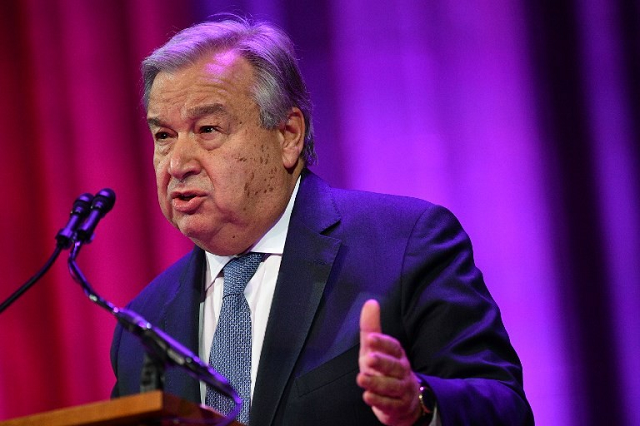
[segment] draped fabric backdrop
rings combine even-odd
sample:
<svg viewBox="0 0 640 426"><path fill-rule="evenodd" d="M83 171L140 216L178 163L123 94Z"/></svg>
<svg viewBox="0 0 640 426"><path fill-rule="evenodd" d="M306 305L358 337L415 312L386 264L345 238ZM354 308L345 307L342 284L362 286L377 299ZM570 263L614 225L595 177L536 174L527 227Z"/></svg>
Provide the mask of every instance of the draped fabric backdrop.
<svg viewBox="0 0 640 426"><path fill-rule="evenodd" d="M115 207L98 227L95 240L84 248L78 262L98 292L117 305L125 305L148 281L192 246L164 220L157 207L151 161L152 147L140 105L139 61L177 30L220 12L233 12L275 22L293 36L314 101L319 164L312 169L336 186L415 196L448 206L459 218L474 242L476 261L501 309L508 331L524 365L525 387L539 425L640 425L640 164L640 7L635 0L498 0L491 2L467 0L310 0L180 1L158 0L7 0L0 5L0 177L4 203L0 213L0 299L4 300L42 265L55 246L54 235L66 223L73 200L81 193L112 187L118 195ZM0 420L108 398L113 381L108 354L115 319L89 301L67 273L65 253L47 276L0 316Z"/></svg>

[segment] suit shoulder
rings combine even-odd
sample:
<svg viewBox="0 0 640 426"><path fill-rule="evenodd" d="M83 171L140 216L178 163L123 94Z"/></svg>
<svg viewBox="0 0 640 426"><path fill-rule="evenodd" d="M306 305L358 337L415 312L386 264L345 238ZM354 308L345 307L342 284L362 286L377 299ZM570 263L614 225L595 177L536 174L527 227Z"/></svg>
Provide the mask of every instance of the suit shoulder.
<svg viewBox="0 0 640 426"><path fill-rule="evenodd" d="M452 212L445 207L425 200L407 196L384 194L366 191L338 189L332 188L334 199L337 207L341 213L347 213L363 218L369 218L373 215L379 218L396 221L403 219L415 222L422 217L435 224L453 224L459 226L459 222Z"/></svg>
<svg viewBox="0 0 640 426"><path fill-rule="evenodd" d="M178 288L180 284L184 279L184 275L199 261L198 256L203 255L200 249L195 248L192 252L186 254L171 265L154 278L133 300L129 305L130 308L137 309L142 309L146 306L159 306L158 303L163 304Z"/></svg>
<svg viewBox="0 0 640 426"><path fill-rule="evenodd" d="M303 173L301 186L297 197L292 220L299 221L312 228L321 231L331 227L338 222L347 227L354 227L361 230L368 228L395 228L395 234L411 232L414 225L432 227L459 228L460 224L452 213L448 209L425 200L406 196L384 194L367 191L335 188L308 170Z"/></svg>
<svg viewBox="0 0 640 426"><path fill-rule="evenodd" d="M434 204L428 201L412 197L407 196L386 194L368 191L336 188L331 188L333 195L338 203L361 204L365 206L372 205L384 207L385 206L395 208L399 207L414 208L426 208L430 206L434 206Z"/></svg>

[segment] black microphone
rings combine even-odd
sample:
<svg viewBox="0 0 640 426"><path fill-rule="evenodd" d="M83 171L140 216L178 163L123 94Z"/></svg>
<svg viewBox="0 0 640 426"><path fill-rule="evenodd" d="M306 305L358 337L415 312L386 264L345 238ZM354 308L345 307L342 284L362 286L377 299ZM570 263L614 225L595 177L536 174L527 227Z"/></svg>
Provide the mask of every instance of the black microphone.
<svg viewBox="0 0 640 426"><path fill-rule="evenodd" d="M94 198L90 193L84 193L77 198L74 203L70 213L70 217L65 227L59 230L55 238L59 247L66 249L70 247L75 236L76 230L89 213L90 211L92 201Z"/></svg>
<svg viewBox="0 0 640 426"><path fill-rule="evenodd" d="M6 309L39 280L51 267L63 249L68 249L73 243L76 236L77 228L90 213L92 204L92 200L95 202L94 196L88 193L84 193L75 200L71 211L69 219L65 227L59 230L55 238L57 242L54 252L41 269L6 300L0 304L0 314Z"/></svg>
<svg viewBox="0 0 640 426"><path fill-rule="evenodd" d="M110 211L114 205L116 197L114 191L108 188L104 188L96 194L91 205L91 210L83 224L78 229L76 233L76 240L83 243L91 241L95 229L99 221L104 217L106 213Z"/></svg>

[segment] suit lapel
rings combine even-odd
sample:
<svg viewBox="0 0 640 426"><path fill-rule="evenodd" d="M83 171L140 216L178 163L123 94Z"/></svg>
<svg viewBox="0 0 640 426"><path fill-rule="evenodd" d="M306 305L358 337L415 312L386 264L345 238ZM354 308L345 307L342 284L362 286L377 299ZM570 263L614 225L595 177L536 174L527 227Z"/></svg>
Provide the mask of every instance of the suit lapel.
<svg viewBox="0 0 640 426"><path fill-rule="evenodd" d="M329 187L312 173L305 172L293 211L278 279L264 341L254 393L250 417L252 426L266 426L272 423L286 387L305 342L323 294L324 289L340 246L340 240L320 234L339 221L339 215L334 206Z"/></svg>
<svg viewBox="0 0 640 426"><path fill-rule="evenodd" d="M174 294L170 296L164 308L162 328L171 336L198 356L199 344L199 308L202 295L202 291L204 268L204 252L198 248L194 248L188 264L180 278ZM169 393L181 396L193 402L200 403L201 399L199 382L193 378L183 369L175 367L171 367L166 370L165 381L165 390Z"/></svg>

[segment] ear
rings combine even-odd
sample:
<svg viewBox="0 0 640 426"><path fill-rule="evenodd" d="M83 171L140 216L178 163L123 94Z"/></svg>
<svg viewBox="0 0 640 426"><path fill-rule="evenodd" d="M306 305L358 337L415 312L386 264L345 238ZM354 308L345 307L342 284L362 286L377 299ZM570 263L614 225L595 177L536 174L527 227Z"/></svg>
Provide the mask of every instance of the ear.
<svg viewBox="0 0 640 426"><path fill-rule="evenodd" d="M300 160L300 155L303 149L305 132L305 122L303 113L299 108L293 107L289 112L286 120L281 124L279 129L281 134L281 145L283 165L288 169L294 168Z"/></svg>

